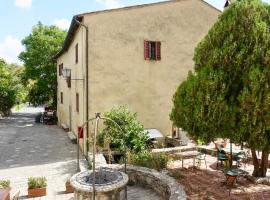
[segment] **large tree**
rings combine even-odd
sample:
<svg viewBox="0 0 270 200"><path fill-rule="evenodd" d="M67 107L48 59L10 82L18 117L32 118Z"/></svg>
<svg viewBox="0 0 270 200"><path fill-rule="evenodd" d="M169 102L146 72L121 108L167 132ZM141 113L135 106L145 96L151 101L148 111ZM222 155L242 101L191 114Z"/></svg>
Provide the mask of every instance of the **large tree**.
<svg viewBox="0 0 270 200"><path fill-rule="evenodd" d="M0 59L0 114L3 115L8 115L9 113L11 108L15 105L16 101L17 90L16 89L16 85L12 75L12 72L8 64L2 59Z"/></svg>
<svg viewBox="0 0 270 200"><path fill-rule="evenodd" d="M270 144L270 50L270 35L269 30L270 20L269 5L265 4L258 0L243 0L241 1L234 1L220 16L218 20L199 44L196 48L194 57L195 67L195 71L189 73L187 80L182 83L177 90L173 98L174 106L171 113L171 120L178 126L189 132L192 137L202 139L208 142L218 137L229 138L236 143L240 144L244 143L251 148L254 167L253 176L265 176L267 169ZM263 151L260 163L255 153L255 149Z"/></svg>
<svg viewBox="0 0 270 200"><path fill-rule="evenodd" d="M24 84L31 88L30 89L28 98L30 102L36 105L50 102L51 103L56 104L56 98L57 84L56 71L57 71L55 62L52 58L60 49L66 35L66 32L61 30L55 26L46 26L39 22L36 26L33 27L31 34L23 39L22 43L25 47L25 51L19 55L20 60L24 61L25 69L23 75Z"/></svg>

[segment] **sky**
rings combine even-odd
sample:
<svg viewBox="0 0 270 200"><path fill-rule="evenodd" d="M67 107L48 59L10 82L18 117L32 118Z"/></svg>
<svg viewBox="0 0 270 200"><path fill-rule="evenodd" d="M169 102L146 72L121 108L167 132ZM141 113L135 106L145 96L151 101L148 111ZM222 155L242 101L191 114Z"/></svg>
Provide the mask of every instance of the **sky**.
<svg viewBox="0 0 270 200"><path fill-rule="evenodd" d="M3 58L6 62L22 64L17 57L24 48L21 43L21 40L30 34L33 26L37 24L39 20L46 25L55 25L62 29L67 30L74 15L86 12L108 9L133 5L157 2L162 0L0 0L0 17L1 15L0 24L1 29L0 32L0 58ZM219 9L222 10L226 0L204 0ZM270 0L263 0L269 3L270 3Z"/></svg>

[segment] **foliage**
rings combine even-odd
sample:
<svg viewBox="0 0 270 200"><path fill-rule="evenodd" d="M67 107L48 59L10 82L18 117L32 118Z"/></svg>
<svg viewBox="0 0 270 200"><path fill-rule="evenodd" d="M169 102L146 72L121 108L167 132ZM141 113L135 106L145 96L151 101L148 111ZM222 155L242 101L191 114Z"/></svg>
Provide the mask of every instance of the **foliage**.
<svg viewBox="0 0 270 200"><path fill-rule="evenodd" d="M47 181L45 177L29 177L28 180L28 189L41 188L43 188L47 186Z"/></svg>
<svg viewBox="0 0 270 200"><path fill-rule="evenodd" d="M25 68L22 77L24 83L29 89L28 100L35 105L39 104L50 103L56 104L56 96L57 84L56 71L57 71L55 62L52 57L58 52L65 38L66 32L61 30L55 26L45 26L40 22L35 26L33 28L31 34L23 39L22 43L25 47L25 51L20 53L19 58L24 62Z"/></svg>
<svg viewBox="0 0 270 200"><path fill-rule="evenodd" d="M17 92L15 85L15 81L13 79L12 73L10 68L9 68L8 64L6 64L4 60L0 59L0 114L6 115L9 114L10 109L15 105Z"/></svg>
<svg viewBox="0 0 270 200"><path fill-rule="evenodd" d="M117 108L113 108L110 112L105 113L104 117L111 119L117 123L121 127L121 131L116 124L109 120L104 120L104 128L97 140L101 142L105 140L109 141L110 144L117 149L123 152L130 151L139 152L147 149L147 143L148 137L144 131L143 125L137 121L137 114L130 112L126 106L121 106Z"/></svg>
<svg viewBox="0 0 270 200"><path fill-rule="evenodd" d="M10 180L0 180L0 189L10 188Z"/></svg>
<svg viewBox="0 0 270 200"><path fill-rule="evenodd" d="M130 164L136 165L149 168L155 169L159 171L165 168L166 168L167 164L169 160L168 156L166 154L156 153L152 153L148 151L144 151L136 154L132 153L130 155Z"/></svg>
<svg viewBox="0 0 270 200"><path fill-rule="evenodd" d="M170 116L175 125L184 129L195 139L200 139L206 142L213 140L218 137L229 138L236 143L246 142L249 147L259 149L269 153L270 145L270 115L269 111L270 107L270 92L269 88L270 84L270 42L269 23L270 25L269 5L263 3L257 0L243 0L241 1L235 1L220 15L219 19L196 48L194 57L195 65L195 72L190 72L186 80L178 88L173 98L174 106Z"/></svg>

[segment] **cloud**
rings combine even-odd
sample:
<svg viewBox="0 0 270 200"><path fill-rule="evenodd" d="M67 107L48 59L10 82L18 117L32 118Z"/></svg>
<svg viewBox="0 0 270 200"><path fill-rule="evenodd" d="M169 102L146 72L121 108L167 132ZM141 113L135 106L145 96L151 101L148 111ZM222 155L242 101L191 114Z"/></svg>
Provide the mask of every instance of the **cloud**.
<svg viewBox="0 0 270 200"><path fill-rule="evenodd" d="M21 64L23 63L18 60L18 56L24 49L19 39L12 37L14 36L9 35L7 36L6 36L4 41L1 43L0 44L0 58L2 58L8 63L16 63Z"/></svg>
<svg viewBox="0 0 270 200"><path fill-rule="evenodd" d="M30 8L32 5L32 0L15 0L15 5L22 8Z"/></svg>
<svg viewBox="0 0 270 200"><path fill-rule="evenodd" d="M97 0L95 1L105 6L106 9L110 9L122 7L124 6L120 3L120 0Z"/></svg>
<svg viewBox="0 0 270 200"><path fill-rule="evenodd" d="M61 29L66 30L68 29L70 25L70 21L66 19L62 18L64 19L58 19L54 20L54 24Z"/></svg>

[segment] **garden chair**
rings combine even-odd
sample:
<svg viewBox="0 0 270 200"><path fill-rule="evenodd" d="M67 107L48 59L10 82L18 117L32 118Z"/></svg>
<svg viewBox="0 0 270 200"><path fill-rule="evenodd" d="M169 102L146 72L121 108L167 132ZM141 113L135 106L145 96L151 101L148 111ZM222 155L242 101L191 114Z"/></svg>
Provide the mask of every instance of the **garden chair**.
<svg viewBox="0 0 270 200"><path fill-rule="evenodd" d="M200 166L202 161L204 160L204 162L207 169L206 155L206 154L201 152L201 149L199 149L199 154L195 157L196 161L197 164L198 162L198 168Z"/></svg>
<svg viewBox="0 0 270 200"><path fill-rule="evenodd" d="M223 164L224 161L228 161L228 156L227 156L225 151L221 149L220 145L217 150L217 168L220 160L222 166Z"/></svg>
<svg viewBox="0 0 270 200"><path fill-rule="evenodd" d="M242 151L241 152L234 154L233 157L232 161L236 161L237 165L237 167L240 167L242 162L244 164L244 168L246 168L247 158L246 152Z"/></svg>

